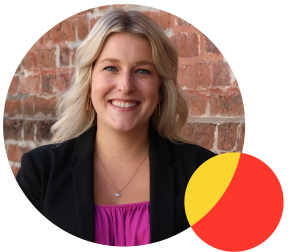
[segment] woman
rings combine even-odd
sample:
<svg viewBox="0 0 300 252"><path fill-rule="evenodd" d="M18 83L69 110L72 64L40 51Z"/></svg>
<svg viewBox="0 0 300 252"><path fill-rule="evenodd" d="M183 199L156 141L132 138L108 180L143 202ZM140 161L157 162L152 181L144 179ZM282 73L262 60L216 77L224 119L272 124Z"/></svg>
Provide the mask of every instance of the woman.
<svg viewBox="0 0 300 252"><path fill-rule="evenodd" d="M177 82L178 56L176 49L155 22L142 13L134 11L114 10L103 16L95 25L87 38L77 50L76 67L73 85L60 100L58 107L58 121L51 129L53 136L51 145L44 146L24 154L17 180L21 188L32 203L45 217L64 230L80 238L106 245L127 246L141 245L162 240L172 236L189 227L184 211L184 193L189 179L198 166L216 154L192 144L181 136L180 131L187 119L188 111L185 96Z"/></svg>

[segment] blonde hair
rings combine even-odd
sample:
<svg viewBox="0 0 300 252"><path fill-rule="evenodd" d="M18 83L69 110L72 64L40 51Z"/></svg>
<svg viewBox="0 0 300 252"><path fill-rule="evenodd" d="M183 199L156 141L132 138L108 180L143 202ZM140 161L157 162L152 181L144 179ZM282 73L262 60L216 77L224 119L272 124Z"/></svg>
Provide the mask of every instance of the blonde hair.
<svg viewBox="0 0 300 252"><path fill-rule="evenodd" d="M164 32L153 20L141 12L118 9L109 12L102 16L94 26L89 35L77 49L76 58L76 66L72 85L60 98L58 102L57 109L58 121L51 127L52 139L53 143L62 142L81 135L96 123L96 113L92 105L92 110L87 111L86 107L90 88L93 66L99 55L105 41L109 35L116 33L127 33L131 35L137 35L147 38L151 45L153 61L157 72L162 77L161 94L161 115L156 117L155 113L151 116L150 120L161 136L171 140L171 141L192 143L182 136L181 130L186 122L188 116L187 97L179 85L177 80L178 64L178 54L176 49Z"/></svg>

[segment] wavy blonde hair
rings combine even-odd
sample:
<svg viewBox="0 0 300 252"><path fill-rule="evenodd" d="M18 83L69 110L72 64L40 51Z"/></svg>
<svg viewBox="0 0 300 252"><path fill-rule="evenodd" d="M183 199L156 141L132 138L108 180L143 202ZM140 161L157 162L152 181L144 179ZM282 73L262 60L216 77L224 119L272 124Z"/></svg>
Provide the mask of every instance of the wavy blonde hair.
<svg viewBox="0 0 300 252"><path fill-rule="evenodd" d="M115 33L126 33L147 38L151 45L153 61L157 72L162 77L161 94L161 115L156 117L155 113L151 116L150 120L161 136L171 140L171 141L192 143L182 136L181 130L187 120L188 115L187 96L179 85L177 80L178 64L178 53L176 49L164 32L153 20L141 12L135 11L126 11L122 9L118 9L109 12L102 16L94 26L88 36L78 48L76 55L76 66L72 85L60 98L57 104L57 111L58 121L51 127L52 139L52 143L59 143L81 135L96 123L96 113L93 107L89 112L86 108L91 82L91 76L94 63L97 59L108 36Z"/></svg>

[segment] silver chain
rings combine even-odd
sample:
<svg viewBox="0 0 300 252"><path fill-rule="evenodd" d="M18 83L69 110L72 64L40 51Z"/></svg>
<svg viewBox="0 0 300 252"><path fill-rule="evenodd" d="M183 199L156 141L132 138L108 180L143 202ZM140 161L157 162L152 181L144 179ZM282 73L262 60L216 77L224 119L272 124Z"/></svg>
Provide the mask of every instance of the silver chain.
<svg viewBox="0 0 300 252"><path fill-rule="evenodd" d="M96 147L95 150L96 155L101 163L106 173L107 177L107 178L117 193L115 193L116 198L121 196L121 191L123 191L128 185L131 181L141 165L146 158L148 153L148 149L145 156L141 162L140 163L136 170L129 181L121 190L117 190L115 186L113 184L108 175L107 171L98 154L96 150Z"/></svg>

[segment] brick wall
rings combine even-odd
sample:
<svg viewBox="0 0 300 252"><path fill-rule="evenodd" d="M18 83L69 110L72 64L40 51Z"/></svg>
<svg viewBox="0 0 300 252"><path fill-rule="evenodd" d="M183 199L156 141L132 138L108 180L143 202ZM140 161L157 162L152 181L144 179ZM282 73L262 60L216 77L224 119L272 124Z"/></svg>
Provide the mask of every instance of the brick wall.
<svg viewBox="0 0 300 252"><path fill-rule="evenodd" d="M4 118L4 132L5 146L10 164L15 176L18 172L22 155L32 149L49 142L49 131L51 126L55 121L55 105L57 97L69 87L74 69L74 57L77 48L87 35L95 23L108 9L123 7L125 5L115 5L96 8L79 13L63 21L44 34L32 47L25 56L15 72L10 85L5 105ZM134 9L141 10L157 22L175 44L179 53L179 69L178 80L183 89L196 98L188 98L190 115L187 123L183 129L183 133L190 139L196 141L202 146L217 153L221 153L234 151L241 152L243 147L245 129L243 104L237 82L228 64L218 49L207 37L194 27L185 21L169 13L142 6L130 6Z"/></svg>

